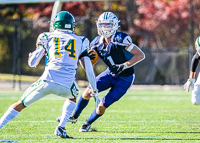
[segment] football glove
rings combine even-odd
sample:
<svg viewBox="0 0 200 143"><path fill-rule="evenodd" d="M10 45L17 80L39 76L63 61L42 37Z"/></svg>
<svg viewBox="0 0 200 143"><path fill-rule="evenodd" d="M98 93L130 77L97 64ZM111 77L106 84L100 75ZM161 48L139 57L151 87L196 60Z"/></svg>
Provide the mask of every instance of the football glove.
<svg viewBox="0 0 200 143"><path fill-rule="evenodd" d="M190 87L192 87L192 91L194 89L194 85L195 79L191 78L190 77L184 85L185 92L189 92Z"/></svg>
<svg viewBox="0 0 200 143"><path fill-rule="evenodd" d="M93 91L90 95L94 98L95 102L95 108L97 108L99 103L100 103L99 94L98 96L98 92L97 90L95 94Z"/></svg>
<svg viewBox="0 0 200 143"><path fill-rule="evenodd" d="M119 64L121 65L113 65L110 69L111 73L115 74L117 76L124 70L124 66L126 65L123 64Z"/></svg>
<svg viewBox="0 0 200 143"><path fill-rule="evenodd" d="M32 56L33 53L30 52L29 55L29 57Z"/></svg>
<svg viewBox="0 0 200 143"><path fill-rule="evenodd" d="M90 60L94 60L96 56L96 55L91 53L94 51L90 50L88 53Z"/></svg>

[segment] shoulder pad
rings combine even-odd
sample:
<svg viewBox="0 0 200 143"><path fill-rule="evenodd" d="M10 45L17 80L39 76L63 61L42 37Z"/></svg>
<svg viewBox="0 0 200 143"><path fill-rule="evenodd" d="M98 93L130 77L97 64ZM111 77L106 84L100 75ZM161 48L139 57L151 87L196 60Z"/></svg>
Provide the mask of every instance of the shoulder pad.
<svg viewBox="0 0 200 143"><path fill-rule="evenodd" d="M112 42L118 44L118 45L127 46L131 44L132 42L132 41L131 37L127 34L123 32L117 32L112 39Z"/></svg>
<svg viewBox="0 0 200 143"><path fill-rule="evenodd" d="M48 40L50 33L51 32L43 32L45 33L41 33L38 37L38 38L43 39L47 39Z"/></svg>
<svg viewBox="0 0 200 143"><path fill-rule="evenodd" d="M92 40L92 41L90 45L91 48L94 47L94 46L99 44L100 42L100 37L102 36L98 36L96 37Z"/></svg>
<svg viewBox="0 0 200 143"><path fill-rule="evenodd" d="M41 33L38 37L36 43L36 47L39 46L43 46L41 47L45 48L48 41L48 38L50 34L49 32L45 33L47 32L43 33Z"/></svg>
<svg viewBox="0 0 200 143"><path fill-rule="evenodd" d="M90 43L88 39L89 38L83 37L81 37L82 41L82 42L83 51L87 50L86 51L89 49L89 45Z"/></svg>

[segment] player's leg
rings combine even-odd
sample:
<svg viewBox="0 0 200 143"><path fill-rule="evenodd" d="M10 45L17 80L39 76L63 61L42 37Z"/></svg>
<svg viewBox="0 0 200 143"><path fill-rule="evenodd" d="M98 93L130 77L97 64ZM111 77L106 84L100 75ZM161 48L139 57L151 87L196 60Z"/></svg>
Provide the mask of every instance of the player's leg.
<svg viewBox="0 0 200 143"><path fill-rule="evenodd" d="M90 88L86 88L83 93L80 97L78 101L77 106L74 112L72 117L70 117L75 119L73 120L77 120L82 111L88 104L91 97L90 95L91 93L91 89Z"/></svg>
<svg viewBox="0 0 200 143"><path fill-rule="evenodd" d="M66 100L63 105L62 110L62 114L60 118L59 126L64 127L65 127L66 124L69 120L70 116L75 108L76 106L76 102L72 101L72 99L66 99Z"/></svg>
<svg viewBox="0 0 200 143"><path fill-rule="evenodd" d="M86 121L85 119L85 121L81 127L80 126L79 132L88 132L90 128L92 123L96 120L103 115L106 109L107 108L103 105L102 101L101 101L98 106L92 113Z"/></svg>
<svg viewBox="0 0 200 143"><path fill-rule="evenodd" d="M191 100L192 104L197 105L199 105L200 103L200 75L199 73L197 80L194 85L194 89L192 91L191 96Z"/></svg>
<svg viewBox="0 0 200 143"><path fill-rule="evenodd" d="M10 106L1 118L0 121L0 129L11 120L16 117L17 117L21 110L23 109L26 107L23 108L23 106L20 101L19 101L15 103ZM18 110L14 109L14 107L17 107Z"/></svg>
<svg viewBox="0 0 200 143"><path fill-rule="evenodd" d="M76 103L72 101L71 101L68 99L67 98L63 105L62 110L62 115L61 115L59 124L56 128L54 132L54 134L61 137L62 138L71 138L70 135L69 137L65 131L65 126L69 119L71 114L76 106Z"/></svg>
<svg viewBox="0 0 200 143"><path fill-rule="evenodd" d="M90 95L92 91L90 88L91 87L87 87L80 98L79 99L78 104L77 102L77 106L74 112L72 117L71 118L77 119L83 110L88 104L91 97ZM99 91L99 92L103 91L107 89L111 86L111 81L109 76L111 76L108 73L108 71L105 71L103 72L96 77L97 84L97 88Z"/></svg>
<svg viewBox="0 0 200 143"><path fill-rule="evenodd" d="M69 119L69 122L76 123L78 120L78 118L84 108L88 105L90 97L91 91L91 89L90 88L86 88L82 95L81 95L79 99L75 110L73 114ZM61 119L61 117L58 117L58 118L56 119L59 123ZM83 95L84 97L84 98L82 97ZM85 99L86 98L88 99Z"/></svg>
<svg viewBox="0 0 200 143"><path fill-rule="evenodd" d="M22 110L26 107L30 105L32 103L38 100L44 96L45 95L41 93L43 92L40 92L42 87L44 86L45 82L42 81L38 81L34 83L28 88L27 88L23 95L22 94L21 100L17 101L17 102L11 105L1 118L0 121L0 128L1 128L7 123L14 118L18 116L18 115L21 111Z"/></svg>
<svg viewBox="0 0 200 143"><path fill-rule="evenodd" d="M59 124L56 128L54 132L54 134L61 137L62 138L71 138L66 134L65 130L65 126L66 124L69 120L70 116L75 108L76 106L76 99L78 95L78 90L79 92L78 85L76 83L75 81L70 89L63 86L56 85L54 86L59 86L54 88L58 88L57 89L59 88L59 94L57 95L64 97L66 97L67 98L63 105L62 110L62 115L61 115Z"/></svg>
<svg viewBox="0 0 200 143"><path fill-rule="evenodd" d="M88 118L84 123L79 130L79 132L87 132L89 129L92 123L95 121L104 114L106 109L115 102L119 100L125 94L132 84L134 80L134 77L132 76L128 77L127 76L127 81L119 79L118 77L117 79L113 78L112 81L113 85L109 92L103 97L99 105Z"/></svg>

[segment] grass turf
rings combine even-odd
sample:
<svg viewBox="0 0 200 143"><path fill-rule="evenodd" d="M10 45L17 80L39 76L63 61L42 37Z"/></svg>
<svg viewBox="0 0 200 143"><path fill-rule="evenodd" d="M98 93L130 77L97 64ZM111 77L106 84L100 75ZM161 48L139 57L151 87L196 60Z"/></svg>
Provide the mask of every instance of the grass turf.
<svg viewBox="0 0 200 143"><path fill-rule="evenodd" d="M59 124L55 121L56 117L60 116L63 103L64 103L64 99L54 95L50 95L35 103L26 109L17 117L0 129L0 142L15 142L30 143L34 142L49 143L67 142L74 143L80 142L81 143L85 142L90 143L98 142L107 143L115 142L119 143L136 142L188 142L200 142L200 127L199 123L200 107L192 105L190 101L190 93L186 93L182 90L171 90L167 91L161 90L149 90L145 91L139 90L129 90L125 96L107 109L105 114L92 124L90 131L86 133L79 133L78 130L84 121L94 110L94 100L92 99L79 118L78 122L76 124L66 123L66 130L67 134L74 137L74 139L64 139L54 136L54 129ZM23 92L5 91L0 91L0 115L1 117L10 105L18 100ZM104 92L100 94L101 98L107 92Z"/></svg>

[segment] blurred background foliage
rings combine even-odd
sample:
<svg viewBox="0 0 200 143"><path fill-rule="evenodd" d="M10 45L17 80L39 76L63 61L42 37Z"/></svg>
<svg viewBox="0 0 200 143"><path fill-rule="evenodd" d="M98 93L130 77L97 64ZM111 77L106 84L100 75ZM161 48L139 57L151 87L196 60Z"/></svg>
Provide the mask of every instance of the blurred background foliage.
<svg viewBox="0 0 200 143"><path fill-rule="evenodd" d="M141 83L180 83L184 81L189 73L188 69L189 65L188 59L190 31L190 0L124 0L122 1L72 2L64 2L61 10L66 10L73 14L77 22L77 25L75 29L75 34L87 36L90 41L97 35L96 25L95 22L100 14L106 11L111 11L116 14L120 22L120 26L119 30L128 33L132 38L133 42L146 52L146 60L141 63L138 70L136 70L137 75L136 82ZM0 71L2 73L11 73L15 72L16 67L12 66L19 56L22 59L15 65L20 67L18 73L26 75L34 75L39 76L43 73L45 59L37 68L30 68L27 64L28 53L34 50L37 37L40 33L49 31L49 23L53 6L54 3L37 3L35 4L10 4L0 5L0 37L1 35L0 44ZM193 0L193 16L192 18L194 30L194 39L199 36L200 4L200 0ZM98 74L106 68L100 59L98 64L94 66L96 74ZM86 74L79 68L78 71L77 78L84 79ZM21 46L21 49L13 50L15 44ZM16 37L20 35L20 42L16 41ZM177 75L172 70L175 66L176 68ZM18 52L17 57L14 57L14 52ZM166 68L163 64L169 64ZM186 63L181 65L179 62ZM174 78L178 75L178 79ZM166 76L172 76L170 78Z"/></svg>

